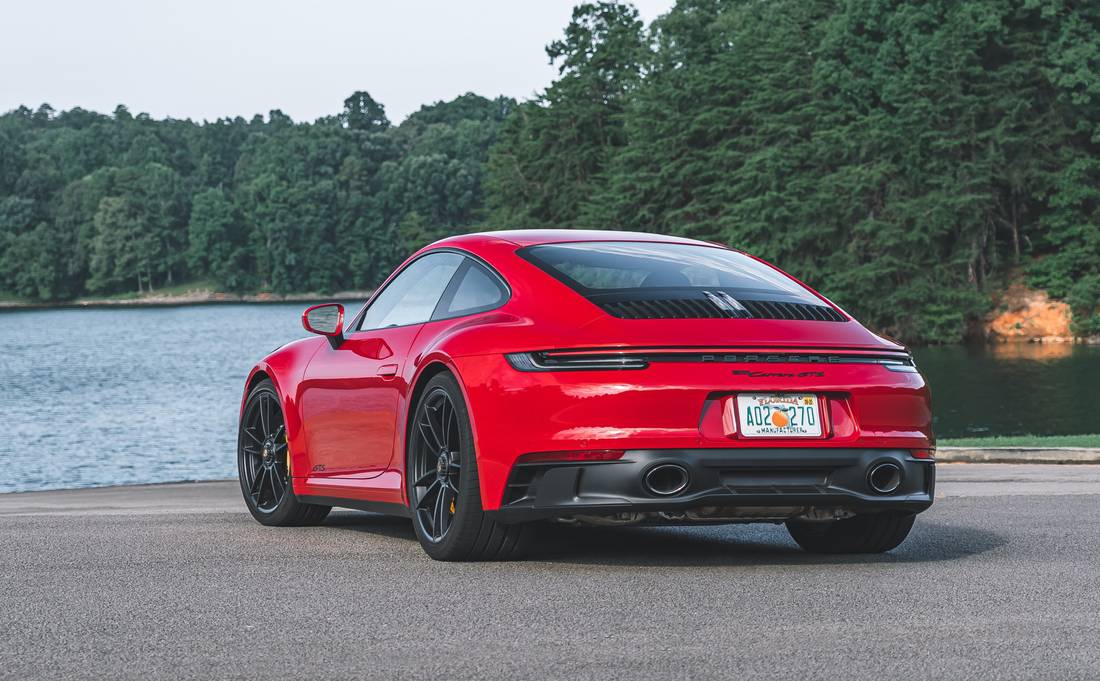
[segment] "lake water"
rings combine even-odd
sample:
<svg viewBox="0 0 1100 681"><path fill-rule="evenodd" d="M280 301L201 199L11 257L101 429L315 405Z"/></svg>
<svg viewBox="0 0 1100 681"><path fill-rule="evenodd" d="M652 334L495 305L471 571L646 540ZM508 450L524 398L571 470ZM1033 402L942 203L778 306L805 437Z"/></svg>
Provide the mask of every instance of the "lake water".
<svg viewBox="0 0 1100 681"><path fill-rule="evenodd" d="M305 335L298 318L306 303L255 305L219 305L167 308L56 310L0 313L0 421L6 429L0 440L0 492L135 483L235 477L235 439L237 412L246 374L255 361L283 343ZM1010 434L1074 434L1100 431L1094 403L1100 395L1100 347L1023 345L988 348L930 348L917 351L917 361L932 387L939 436Z"/></svg>

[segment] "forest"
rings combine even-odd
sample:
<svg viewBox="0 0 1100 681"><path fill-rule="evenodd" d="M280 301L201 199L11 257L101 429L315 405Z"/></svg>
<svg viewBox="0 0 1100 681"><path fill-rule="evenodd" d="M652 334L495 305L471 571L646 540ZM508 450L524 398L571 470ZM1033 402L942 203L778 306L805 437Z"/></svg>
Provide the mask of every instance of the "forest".
<svg viewBox="0 0 1100 681"><path fill-rule="evenodd" d="M1053 0L683 0L648 26L627 2L579 3L560 38L545 48L558 76L529 102L470 94L424 106L395 126L366 90L350 94L339 113L311 122L295 122L281 112L200 122L135 115L121 104L112 114L24 106L0 116L0 291L30 300L57 301L205 280L225 291L322 292L372 288L410 251L444 235L486 229L552 227L628 229L675 234L727 244L774 261L876 329L913 343L951 343L970 337L1008 283L1021 280L1071 305L1075 333L1100 333L1100 3Z"/></svg>

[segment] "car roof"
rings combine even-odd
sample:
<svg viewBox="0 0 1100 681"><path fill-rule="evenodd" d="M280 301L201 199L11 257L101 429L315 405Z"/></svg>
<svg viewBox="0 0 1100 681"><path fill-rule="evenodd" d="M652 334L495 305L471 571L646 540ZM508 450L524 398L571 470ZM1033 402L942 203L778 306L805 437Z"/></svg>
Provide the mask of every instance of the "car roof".
<svg viewBox="0 0 1100 681"><path fill-rule="evenodd" d="M641 232L606 230L541 229L520 229L516 230L489 231L455 236L436 242L433 246L456 245L494 241L506 241L521 247L543 244L575 242L612 241L629 241L671 243L717 246L717 244L674 236Z"/></svg>

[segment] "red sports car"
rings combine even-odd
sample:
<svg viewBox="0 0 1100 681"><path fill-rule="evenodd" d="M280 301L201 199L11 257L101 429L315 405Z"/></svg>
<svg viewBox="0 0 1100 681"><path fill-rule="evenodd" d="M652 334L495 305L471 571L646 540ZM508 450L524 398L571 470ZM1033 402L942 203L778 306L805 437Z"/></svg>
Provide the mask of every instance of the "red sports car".
<svg viewBox="0 0 1100 681"><path fill-rule="evenodd" d="M427 554L441 560L504 559L522 553L539 521L552 519L607 524L784 522L798 545L815 552L882 552L898 546L934 498L934 446L928 388L905 347L872 333L815 291L758 258L717 245L682 238L627 232L554 230L483 233L449 238L422 249L400 266L348 322L341 304L311 306L303 315L304 328L321 336L291 342L260 361L248 377L240 417L238 460L242 492L252 516L265 525L319 524L334 505L409 516Z"/></svg>

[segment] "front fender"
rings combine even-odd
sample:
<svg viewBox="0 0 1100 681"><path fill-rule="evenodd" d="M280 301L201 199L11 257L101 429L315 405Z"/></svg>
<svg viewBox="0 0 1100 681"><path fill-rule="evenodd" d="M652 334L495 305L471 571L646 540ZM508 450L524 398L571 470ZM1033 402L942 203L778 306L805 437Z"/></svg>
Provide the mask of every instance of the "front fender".
<svg viewBox="0 0 1100 681"><path fill-rule="evenodd" d="M240 421L249 394L254 386L265 377L273 383L284 415L290 459L290 474L292 478L303 477L308 473L308 458L299 406L301 383L306 368L325 340L319 337L302 339L281 347L257 363L249 373L242 398L239 414Z"/></svg>

